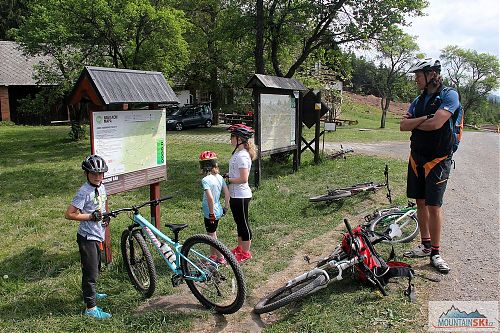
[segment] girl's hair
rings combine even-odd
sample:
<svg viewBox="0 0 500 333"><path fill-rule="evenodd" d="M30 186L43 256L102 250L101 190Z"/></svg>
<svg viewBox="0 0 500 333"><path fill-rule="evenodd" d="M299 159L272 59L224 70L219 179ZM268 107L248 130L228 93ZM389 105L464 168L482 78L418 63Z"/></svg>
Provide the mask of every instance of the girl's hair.
<svg viewBox="0 0 500 333"><path fill-rule="evenodd" d="M201 168L201 172L203 175L207 175L211 173L215 173L218 174L220 172L218 163L216 161L215 165L209 166L208 166Z"/></svg>
<svg viewBox="0 0 500 333"><path fill-rule="evenodd" d="M251 141L249 140L244 144L245 150L246 148L251 158L251 160L255 160L257 157L257 153L255 144Z"/></svg>

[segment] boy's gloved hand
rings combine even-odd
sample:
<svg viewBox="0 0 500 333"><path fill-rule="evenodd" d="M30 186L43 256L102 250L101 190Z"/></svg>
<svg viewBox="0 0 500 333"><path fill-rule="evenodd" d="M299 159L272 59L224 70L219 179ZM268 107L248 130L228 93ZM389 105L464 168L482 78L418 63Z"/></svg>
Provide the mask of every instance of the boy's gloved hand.
<svg viewBox="0 0 500 333"><path fill-rule="evenodd" d="M102 221L101 225L104 227L107 227L109 225L110 221L110 219L111 219L109 215L105 214L103 214Z"/></svg>
<svg viewBox="0 0 500 333"><path fill-rule="evenodd" d="M230 174L226 173L223 175L224 181L225 179L226 184L227 184L231 183L229 181L229 175Z"/></svg>
<svg viewBox="0 0 500 333"><path fill-rule="evenodd" d="M223 207L223 212L222 216L226 215L226 214L228 210L226 207Z"/></svg>
<svg viewBox="0 0 500 333"><path fill-rule="evenodd" d="M209 216L210 223L213 223L211 224L215 223L215 219L216 220L215 214L210 213Z"/></svg>
<svg viewBox="0 0 500 333"><path fill-rule="evenodd" d="M102 220L102 214L100 210L94 210L96 211L92 212L91 216L91 220L94 221L98 221Z"/></svg>

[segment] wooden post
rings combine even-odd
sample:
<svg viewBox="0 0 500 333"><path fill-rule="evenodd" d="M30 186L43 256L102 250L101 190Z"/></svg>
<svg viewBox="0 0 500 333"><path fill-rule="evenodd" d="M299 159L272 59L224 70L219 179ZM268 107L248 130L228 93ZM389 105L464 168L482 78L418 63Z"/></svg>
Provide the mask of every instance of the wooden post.
<svg viewBox="0 0 500 333"><path fill-rule="evenodd" d="M155 225L156 228L160 229L160 222L161 224L160 217L160 205L156 205L151 207L151 223ZM150 200L159 199L160 197L160 183L155 183L150 185Z"/></svg>
<svg viewBox="0 0 500 333"><path fill-rule="evenodd" d="M296 98L296 125L295 129L296 137L296 142L297 148L293 152L293 171L295 172L299 170L300 164L301 148L302 126L302 119L301 115L302 111L302 92L297 92L298 96ZM294 94L295 96L295 91Z"/></svg>
<svg viewBox="0 0 500 333"><path fill-rule="evenodd" d="M104 249L105 261L106 264L110 264L112 261L112 254L110 236L110 231L109 224L105 229ZM106 200L106 210L108 213L109 209L108 200Z"/></svg>
<svg viewBox="0 0 500 333"><path fill-rule="evenodd" d="M260 185L261 175L261 158L262 160L261 153L261 122L260 95L254 88L253 93L253 97L255 105L255 119L255 129L254 127L255 132L255 136L254 142L258 143L257 150L257 158L254 163L255 164L254 179L254 184L257 189Z"/></svg>
<svg viewBox="0 0 500 333"><path fill-rule="evenodd" d="M321 123L320 125L321 111L321 92L318 92L317 97L317 102L315 105L316 118L315 133L315 142L314 157L314 161L315 165L320 163L319 148L320 133L320 129ZM319 108L318 106L319 103Z"/></svg>

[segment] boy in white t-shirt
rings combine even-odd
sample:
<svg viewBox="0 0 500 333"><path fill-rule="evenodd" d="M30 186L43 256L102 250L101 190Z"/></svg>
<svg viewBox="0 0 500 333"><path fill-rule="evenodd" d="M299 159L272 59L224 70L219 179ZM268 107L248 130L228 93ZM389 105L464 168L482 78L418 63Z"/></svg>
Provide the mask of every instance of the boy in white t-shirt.
<svg viewBox="0 0 500 333"><path fill-rule="evenodd" d="M79 221L79 225L77 233L77 241L79 248L82 270L82 288L83 296L86 307L84 314L88 316L100 319L106 319L111 317L111 314L103 311L100 307L96 306L96 299L106 298L107 294L96 293L96 284L100 269L101 255L101 246L104 239L105 227L109 221L109 217L103 219L103 215L106 211L106 199L107 199L105 187L102 183L104 177L104 173L108 171L108 167L103 158L97 155L91 155L86 157L82 163L82 168L85 172L87 182L81 186L68 207L65 213L65 218L70 220Z"/></svg>

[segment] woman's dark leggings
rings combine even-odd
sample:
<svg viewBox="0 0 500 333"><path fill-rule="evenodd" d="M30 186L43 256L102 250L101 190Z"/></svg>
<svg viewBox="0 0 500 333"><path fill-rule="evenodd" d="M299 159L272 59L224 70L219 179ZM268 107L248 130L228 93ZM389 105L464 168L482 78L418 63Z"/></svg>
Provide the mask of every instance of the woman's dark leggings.
<svg viewBox="0 0 500 333"><path fill-rule="evenodd" d="M100 242L93 240L89 240L77 233L77 243L78 243L81 260L82 274L82 286L83 298L88 308L96 307L96 283L100 268L101 257Z"/></svg>
<svg viewBox="0 0 500 333"><path fill-rule="evenodd" d="M251 198L230 198L230 207L232 212L233 218L236 223L238 236L244 241L248 241L252 239L252 234L249 223L248 216L248 211L249 205Z"/></svg>

